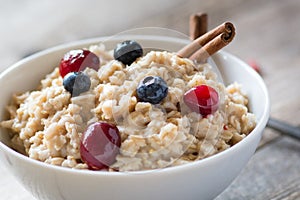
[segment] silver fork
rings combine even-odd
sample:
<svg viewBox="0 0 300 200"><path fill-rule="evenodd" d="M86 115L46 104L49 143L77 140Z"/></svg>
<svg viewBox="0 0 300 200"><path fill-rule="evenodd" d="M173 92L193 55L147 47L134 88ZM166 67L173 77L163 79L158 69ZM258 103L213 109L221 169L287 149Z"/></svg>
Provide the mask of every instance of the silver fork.
<svg viewBox="0 0 300 200"><path fill-rule="evenodd" d="M269 118L269 120L267 124L267 126L276 130L282 133L283 134L299 140L300 140L300 128L281 121L273 118Z"/></svg>

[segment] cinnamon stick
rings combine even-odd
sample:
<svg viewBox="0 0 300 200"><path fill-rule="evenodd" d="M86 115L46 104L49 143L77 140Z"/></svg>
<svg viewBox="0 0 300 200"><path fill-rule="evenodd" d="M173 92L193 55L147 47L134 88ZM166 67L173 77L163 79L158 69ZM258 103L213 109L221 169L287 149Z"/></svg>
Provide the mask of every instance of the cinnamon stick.
<svg viewBox="0 0 300 200"><path fill-rule="evenodd" d="M207 32L208 26L208 18L206 13L198 13L190 16L189 25L190 31L189 29L190 35L190 39L193 40L194 40Z"/></svg>
<svg viewBox="0 0 300 200"><path fill-rule="evenodd" d="M207 58L215 53L227 45L230 41L227 40L225 34L220 34L222 35L218 35L217 37L210 41L197 51L189 57L189 59L198 61L199 62L206 61Z"/></svg>
<svg viewBox="0 0 300 200"><path fill-rule="evenodd" d="M196 61L200 62L202 58L208 57L216 52L221 49L232 41L235 35L235 29L232 23L228 22L225 22L212 30L199 37L195 40L177 52L178 56L184 57L192 59L196 59ZM204 56L203 56L206 51L208 55Z"/></svg>

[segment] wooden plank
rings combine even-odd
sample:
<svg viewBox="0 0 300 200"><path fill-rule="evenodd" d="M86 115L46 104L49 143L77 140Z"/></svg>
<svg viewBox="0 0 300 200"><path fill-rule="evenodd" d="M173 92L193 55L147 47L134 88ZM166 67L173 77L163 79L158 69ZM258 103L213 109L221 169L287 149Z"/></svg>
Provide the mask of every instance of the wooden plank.
<svg viewBox="0 0 300 200"><path fill-rule="evenodd" d="M249 162L248 164L238 177L216 200L239 199L250 199L261 200L272 199L276 200L283 199L289 200L296 199L300 199L300 142L287 137L283 137L259 149Z"/></svg>
<svg viewBox="0 0 300 200"><path fill-rule="evenodd" d="M273 141L275 139L280 137L281 135L280 133L276 132L272 129L270 128L266 128L263 133L262 138L259 144L258 148L262 148L263 146L268 144L268 143Z"/></svg>

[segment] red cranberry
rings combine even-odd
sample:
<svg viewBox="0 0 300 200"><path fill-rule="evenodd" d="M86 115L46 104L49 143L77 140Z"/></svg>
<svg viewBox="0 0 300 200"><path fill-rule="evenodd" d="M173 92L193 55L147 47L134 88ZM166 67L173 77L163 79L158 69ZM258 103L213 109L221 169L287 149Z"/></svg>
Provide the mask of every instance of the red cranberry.
<svg viewBox="0 0 300 200"><path fill-rule="evenodd" d="M65 54L64 56L61 60L59 70L62 77L71 72L77 72L82 71L86 68L88 67L97 70L99 69L100 61L97 55L96 55L88 50L84 50L78 49L80 50L72 50Z"/></svg>
<svg viewBox="0 0 300 200"><path fill-rule="evenodd" d="M121 139L118 128L114 125L103 122L98 122L91 124L83 134L80 146L80 151L82 160L88 165L90 169L95 170L99 170L104 169L115 162L116 157L119 152L119 150L121 143Z"/></svg>
<svg viewBox="0 0 300 200"><path fill-rule="evenodd" d="M204 117L210 114L212 114L218 109L219 103L219 96L216 90L213 88L209 86L205 85L201 85L191 89L185 93L183 99L186 105L193 111L199 113Z"/></svg>
<svg viewBox="0 0 300 200"><path fill-rule="evenodd" d="M223 128L223 130L228 130L228 126L226 125L224 125Z"/></svg>

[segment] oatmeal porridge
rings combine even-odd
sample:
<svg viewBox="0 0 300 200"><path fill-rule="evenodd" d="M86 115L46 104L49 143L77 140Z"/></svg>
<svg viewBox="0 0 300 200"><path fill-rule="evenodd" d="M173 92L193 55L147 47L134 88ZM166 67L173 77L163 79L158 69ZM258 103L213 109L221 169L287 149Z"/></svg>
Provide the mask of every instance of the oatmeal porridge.
<svg viewBox="0 0 300 200"><path fill-rule="evenodd" d="M242 86L237 83L233 83L227 86L220 82L209 64L198 64L187 58L181 58L174 53L163 51L151 51L144 54L140 45L133 41L125 41L117 46L116 50L106 50L104 44L94 45L82 50L75 50L67 53L56 68L42 80L36 90L13 95L11 104L6 107L10 116L8 120L1 122L1 126L10 130L12 147L18 151L34 159L51 164L70 168L115 171L132 171L154 169L179 165L196 161L210 156L227 149L239 142L253 130L256 124L255 115L249 112L247 95L243 93ZM132 53L125 51L128 46L132 47Z"/></svg>

